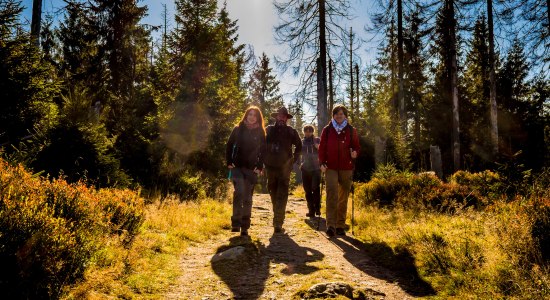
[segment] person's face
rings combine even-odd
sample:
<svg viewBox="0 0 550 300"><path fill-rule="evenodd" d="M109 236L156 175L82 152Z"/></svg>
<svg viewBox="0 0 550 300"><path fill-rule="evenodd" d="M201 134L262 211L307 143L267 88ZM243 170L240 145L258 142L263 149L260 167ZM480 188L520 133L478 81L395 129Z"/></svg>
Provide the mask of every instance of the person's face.
<svg viewBox="0 0 550 300"><path fill-rule="evenodd" d="M313 135L313 131L312 131L308 129L307 128L304 132L304 136L307 138L311 137Z"/></svg>
<svg viewBox="0 0 550 300"><path fill-rule="evenodd" d="M256 123L258 119L255 111L253 110L252 110L247 113L247 122L250 124L254 124Z"/></svg>
<svg viewBox="0 0 550 300"><path fill-rule="evenodd" d="M287 124L286 123L288 119L287 115L286 114L278 113L276 119L277 123L283 124Z"/></svg>
<svg viewBox="0 0 550 300"><path fill-rule="evenodd" d="M340 109L333 117L338 124L342 123L344 120L346 118L344 113L343 110Z"/></svg>

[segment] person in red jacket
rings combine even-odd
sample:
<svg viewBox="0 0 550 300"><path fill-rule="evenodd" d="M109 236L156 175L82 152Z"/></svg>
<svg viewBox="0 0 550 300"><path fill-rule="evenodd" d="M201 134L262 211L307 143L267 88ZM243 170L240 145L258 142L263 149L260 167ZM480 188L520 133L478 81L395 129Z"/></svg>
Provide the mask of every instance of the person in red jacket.
<svg viewBox="0 0 550 300"><path fill-rule="evenodd" d="M325 174L327 195L326 204L327 235L332 236L336 234L341 235L345 235L346 221L348 198L351 187L354 164L354 160L357 156L360 149L357 132L347 121L348 111L346 107L342 105L336 105L332 111L333 118L329 124L323 128L318 154L321 171Z"/></svg>

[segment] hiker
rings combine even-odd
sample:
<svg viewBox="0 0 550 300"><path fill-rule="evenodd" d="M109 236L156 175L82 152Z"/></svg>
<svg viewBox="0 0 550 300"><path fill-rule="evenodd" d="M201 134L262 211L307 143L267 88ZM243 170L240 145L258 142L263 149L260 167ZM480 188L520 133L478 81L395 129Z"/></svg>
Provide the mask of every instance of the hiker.
<svg viewBox="0 0 550 300"><path fill-rule="evenodd" d="M267 146L266 155L264 161L267 170L268 184L268 188L273 207L274 216L273 223L275 233L284 233L283 226L289 190L290 174L294 163L298 161L302 146L298 132L293 128L287 125L287 121L293 117L285 107L281 107L274 113L272 113L272 117L276 118L275 124L267 126L267 139L266 137ZM294 152L292 147L294 144Z"/></svg>
<svg viewBox="0 0 550 300"><path fill-rule="evenodd" d="M311 125L306 125L303 129L304 137L302 140L302 162L300 168L302 175L302 183L305 193L308 209L306 216L311 218L316 216L320 216L320 209L321 199L320 191L321 175L318 157L318 152L320 140L319 138L314 136L314 127Z"/></svg>
<svg viewBox="0 0 550 300"><path fill-rule="evenodd" d="M233 213L231 218L232 228L232 232L241 232L242 235L247 237L251 222L252 199L254 187L257 181L257 176L262 172L263 166L263 161L266 148L266 136L263 118L262 114L259 108L255 106L250 106L245 112L242 119L237 126L233 129L226 146L226 157L227 165L230 170L230 178L234 184L233 203Z"/></svg>
<svg viewBox="0 0 550 300"><path fill-rule="evenodd" d="M327 236L341 235L345 235L347 206L349 193L351 188L354 165L354 160L357 156L360 149L357 131L347 121L348 111L346 107L342 105L336 105L332 111L333 118L328 125L323 128L318 155L321 170L325 175L327 193L326 204Z"/></svg>

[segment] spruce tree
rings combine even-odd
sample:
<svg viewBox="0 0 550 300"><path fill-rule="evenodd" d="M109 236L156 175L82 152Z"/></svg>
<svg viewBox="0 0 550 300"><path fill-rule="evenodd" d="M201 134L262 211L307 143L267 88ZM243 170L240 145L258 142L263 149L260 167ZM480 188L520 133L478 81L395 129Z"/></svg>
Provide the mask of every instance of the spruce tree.
<svg viewBox="0 0 550 300"><path fill-rule="evenodd" d="M270 60L264 52L260 58L259 56L259 61L251 72L248 82L249 95L251 103L260 107L264 116L265 121L268 121L271 113L279 107L283 105L283 99L280 93L279 82L276 77L270 64Z"/></svg>

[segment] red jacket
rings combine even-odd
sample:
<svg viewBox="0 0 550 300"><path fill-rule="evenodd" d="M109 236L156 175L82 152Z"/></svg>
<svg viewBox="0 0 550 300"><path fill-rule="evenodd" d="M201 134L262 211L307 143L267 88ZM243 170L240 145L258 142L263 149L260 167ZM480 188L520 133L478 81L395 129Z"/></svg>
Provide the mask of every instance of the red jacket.
<svg viewBox="0 0 550 300"><path fill-rule="evenodd" d="M351 128L348 124L339 135L330 122L329 125L325 126L320 136L321 139L318 154L320 164L325 164L328 169L339 170L353 170L354 166L352 161L350 149L352 149L359 154L360 146L356 128ZM353 139L350 138L350 131L353 131Z"/></svg>

